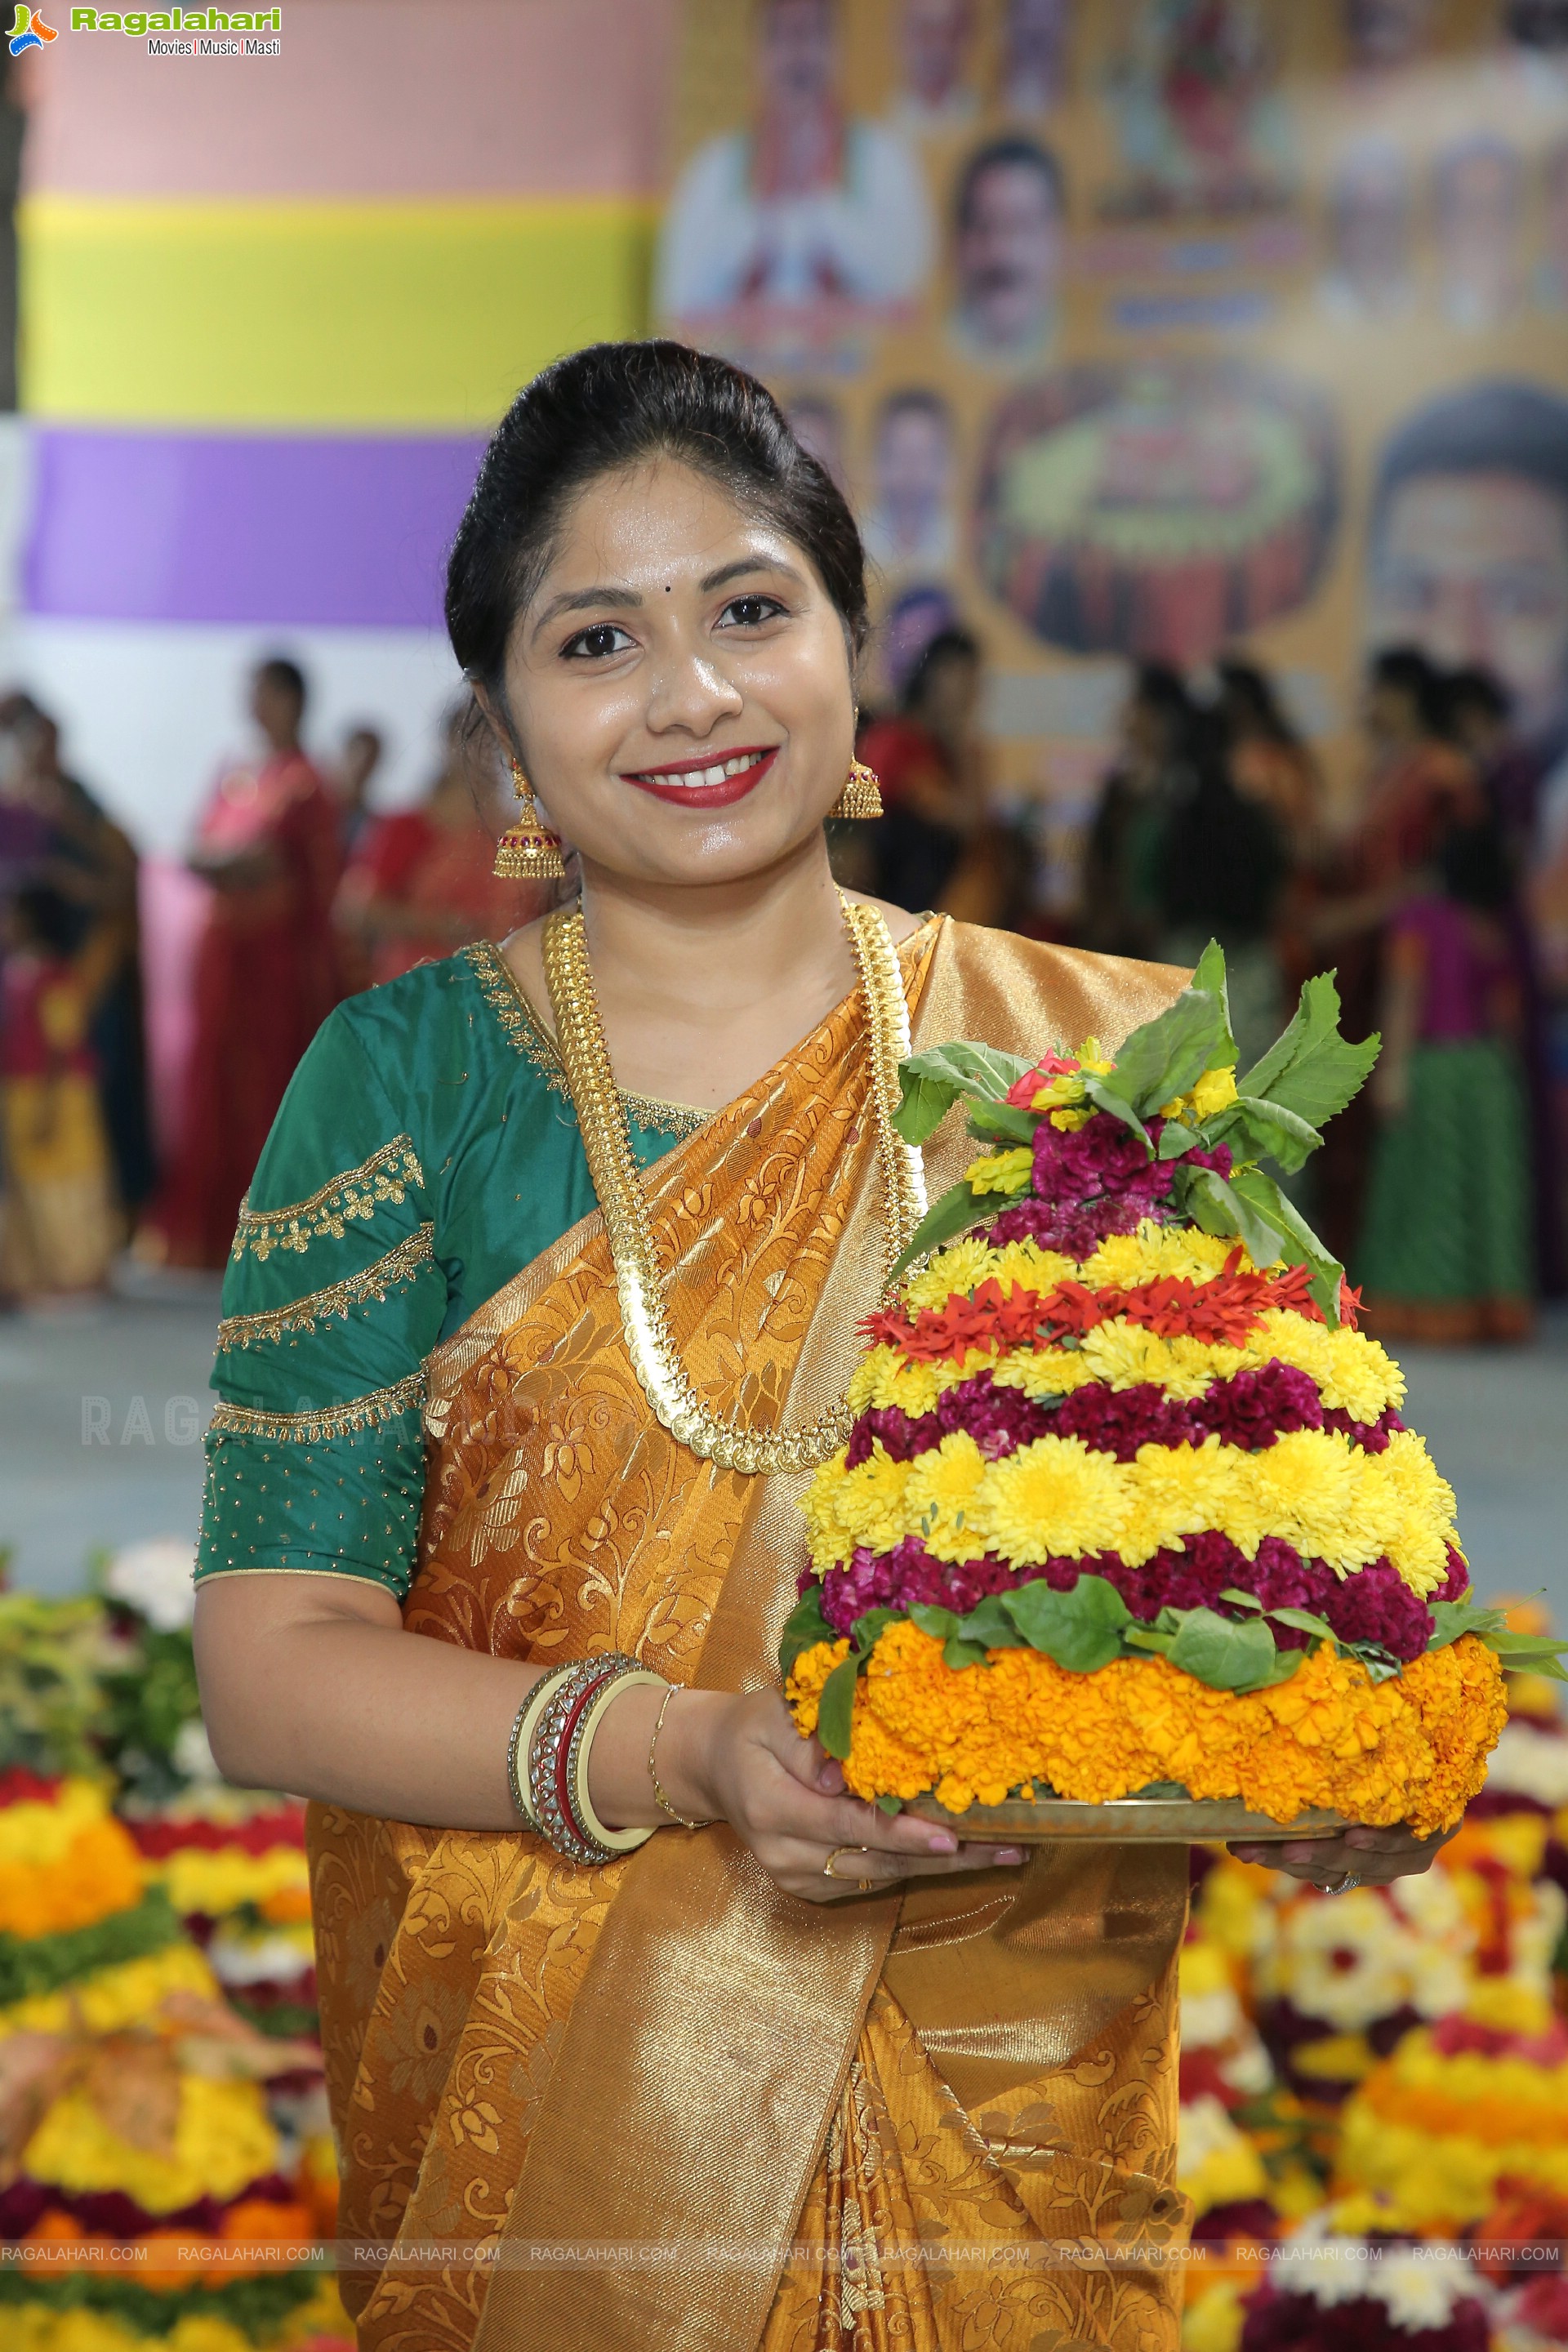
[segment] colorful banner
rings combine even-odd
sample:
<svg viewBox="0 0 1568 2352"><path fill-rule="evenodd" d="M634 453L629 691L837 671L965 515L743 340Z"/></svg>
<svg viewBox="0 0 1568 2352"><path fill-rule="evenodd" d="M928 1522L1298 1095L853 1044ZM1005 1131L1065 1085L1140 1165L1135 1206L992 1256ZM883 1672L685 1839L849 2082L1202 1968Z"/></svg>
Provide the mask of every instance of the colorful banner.
<svg viewBox="0 0 1568 2352"><path fill-rule="evenodd" d="M1479 0L689 0L673 169L655 278L659 314L678 331L762 370L856 501L879 572L880 694L891 695L932 627L957 617L981 633L992 663L990 714L1004 785L1079 813L1103 764L1129 656L1201 666L1238 643L1276 669L1342 790L1354 775L1357 677L1369 646L1414 640L1444 662L1483 662L1506 680L1527 729L1568 737L1568 11Z"/></svg>

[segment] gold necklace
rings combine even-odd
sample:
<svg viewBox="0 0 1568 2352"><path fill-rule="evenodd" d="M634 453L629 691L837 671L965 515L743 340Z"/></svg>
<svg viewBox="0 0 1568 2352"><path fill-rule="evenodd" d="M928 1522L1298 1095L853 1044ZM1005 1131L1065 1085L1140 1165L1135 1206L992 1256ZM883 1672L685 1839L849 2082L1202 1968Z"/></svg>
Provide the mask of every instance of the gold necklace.
<svg viewBox="0 0 1568 2352"><path fill-rule="evenodd" d="M692 1386L668 1326L649 1214L601 1024L580 908L560 908L547 919L542 935L542 957L561 1055L608 1236L628 1353L655 1416L669 1433L700 1457L744 1473L795 1471L817 1466L847 1442L853 1417L842 1402L797 1430L753 1431L710 1412ZM859 975L869 1040L871 1117L882 1181L887 1276L926 1211L923 1170L919 1152L898 1137L891 1121L899 1098L898 1067L910 1051L908 1010L899 962L884 921L876 909L851 902L839 892L842 911Z"/></svg>

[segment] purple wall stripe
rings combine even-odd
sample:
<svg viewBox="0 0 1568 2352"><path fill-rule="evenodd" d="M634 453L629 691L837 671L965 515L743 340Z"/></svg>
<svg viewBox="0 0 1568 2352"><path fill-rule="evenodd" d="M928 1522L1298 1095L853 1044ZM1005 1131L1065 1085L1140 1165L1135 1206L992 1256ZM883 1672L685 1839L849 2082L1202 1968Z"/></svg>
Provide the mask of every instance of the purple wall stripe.
<svg viewBox="0 0 1568 2352"><path fill-rule="evenodd" d="M32 614L130 621L439 627L444 557L473 483L483 439L315 437L44 430L36 434L33 518L25 572L24 604Z"/></svg>

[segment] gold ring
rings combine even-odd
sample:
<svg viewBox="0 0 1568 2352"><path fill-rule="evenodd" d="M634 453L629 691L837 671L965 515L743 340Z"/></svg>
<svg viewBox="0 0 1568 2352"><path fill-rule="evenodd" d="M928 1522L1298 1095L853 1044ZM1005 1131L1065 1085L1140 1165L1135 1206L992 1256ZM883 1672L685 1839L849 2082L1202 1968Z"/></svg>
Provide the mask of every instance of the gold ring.
<svg viewBox="0 0 1568 2352"><path fill-rule="evenodd" d="M833 1849L824 1865L824 1874L838 1883L843 1883L833 1866L839 1854L848 1853L867 1854L871 1850L864 1846L841 1845ZM856 1881L857 1890L861 1893L872 1891L875 1882L867 1878L860 1878Z"/></svg>

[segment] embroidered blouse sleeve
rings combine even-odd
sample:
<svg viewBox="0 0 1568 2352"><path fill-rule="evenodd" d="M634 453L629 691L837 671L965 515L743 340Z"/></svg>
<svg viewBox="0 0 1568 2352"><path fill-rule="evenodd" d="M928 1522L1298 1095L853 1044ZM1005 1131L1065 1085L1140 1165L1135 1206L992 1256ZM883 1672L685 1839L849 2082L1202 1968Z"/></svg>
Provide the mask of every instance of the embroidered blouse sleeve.
<svg viewBox="0 0 1568 2352"><path fill-rule="evenodd" d="M447 1284L433 1255L434 1225L419 1152L343 1007L323 1025L289 1087L242 1210L226 1276L214 1383L220 1398L210 1432L196 1579L252 1570L359 1575L382 1584L401 1601L413 1576L423 1478L421 1416L424 1359L440 1335Z"/></svg>

